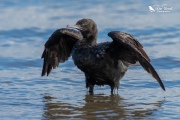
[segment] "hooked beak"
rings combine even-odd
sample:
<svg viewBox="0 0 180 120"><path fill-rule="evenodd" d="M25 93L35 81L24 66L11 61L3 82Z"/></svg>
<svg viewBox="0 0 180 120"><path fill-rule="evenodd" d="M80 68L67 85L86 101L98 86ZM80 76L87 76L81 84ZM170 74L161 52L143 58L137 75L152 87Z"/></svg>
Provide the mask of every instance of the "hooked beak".
<svg viewBox="0 0 180 120"><path fill-rule="evenodd" d="M83 28L77 25L67 25L67 28L72 28L80 30L83 30Z"/></svg>

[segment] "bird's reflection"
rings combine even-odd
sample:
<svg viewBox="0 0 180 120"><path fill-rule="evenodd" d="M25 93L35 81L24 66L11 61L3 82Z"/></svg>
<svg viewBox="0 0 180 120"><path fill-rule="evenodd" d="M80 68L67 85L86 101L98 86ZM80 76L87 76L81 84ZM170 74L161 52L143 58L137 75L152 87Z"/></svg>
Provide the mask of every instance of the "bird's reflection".
<svg viewBox="0 0 180 120"><path fill-rule="evenodd" d="M60 101L60 102L55 101L53 100L57 98L50 97L52 96L45 94L47 95L43 96L45 105L43 118L46 119L69 119L73 118L80 119L119 119L145 119L151 117L153 113L159 109L163 103L164 99L163 101L158 101L154 103L147 103L145 104L143 103L139 105L127 102L127 101L118 95L112 95L108 96L102 95L85 95L84 102L79 106L74 105L66 103ZM136 106L142 106L146 107L149 106L149 108L147 109L141 108Z"/></svg>

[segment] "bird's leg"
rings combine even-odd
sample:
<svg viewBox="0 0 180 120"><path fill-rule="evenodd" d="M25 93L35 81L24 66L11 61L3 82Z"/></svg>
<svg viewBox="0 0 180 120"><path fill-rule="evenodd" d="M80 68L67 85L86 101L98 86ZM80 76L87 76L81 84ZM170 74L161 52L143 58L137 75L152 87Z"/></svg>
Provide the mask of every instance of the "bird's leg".
<svg viewBox="0 0 180 120"><path fill-rule="evenodd" d="M111 93L113 96L114 92L114 85L113 85L109 87L111 88Z"/></svg>
<svg viewBox="0 0 180 120"><path fill-rule="evenodd" d="M90 84L91 83L86 82L86 88L88 89L89 87L89 93L93 94L94 89L94 85Z"/></svg>
<svg viewBox="0 0 180 120"><path fill-rule="evenodd" d="M94 89L94 84L91 82L93 81L92 78L91 78L86 74L85 73L86 81L86 88L88 89L89 87L89 93L93 93Z"/></svg>
<svg viewBox="0 0 180 120"><path fill-rule="evenodd" d="M94 85L89 85L89 92L92 93L93 93L94 89Z"/></svg>
<svg viewBox="0 0 180 120"><path fill-rule="evenodd" d="M117 95L118 93L119 85L120 85L119 81L114 84L111 84L110 86L111 90L111 94L114 94L116 91L117 89Z"/></svg>

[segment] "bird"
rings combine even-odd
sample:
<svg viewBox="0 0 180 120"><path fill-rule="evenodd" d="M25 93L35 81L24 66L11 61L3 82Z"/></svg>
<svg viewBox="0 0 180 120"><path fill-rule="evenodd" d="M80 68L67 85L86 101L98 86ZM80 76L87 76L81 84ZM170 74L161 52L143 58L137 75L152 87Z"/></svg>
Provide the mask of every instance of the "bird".
<svg viewBox="0 0 180 120"><path fill-rule="evenodd" d="M58 29L52 34L44 45L45 47L41 58L44 59L43 63L42 72L41 76L48 75L50 74L51 70L56 68L59 64L64 62L68 60L71 55L73 60L77 68L84 72L85 78L85 85L89 92L90 93L94 93L94 86L96 85L100 86L109 85L111 90L112 95L116 90L118 91L120 85L120 81L123 77L130 66L139 62L142 67L155 78L163 90L166 91L162 81L156 71L150 63L150 59L144 50L142 44L134 37L132 35L125 32L117 31L110 31L108 34L109 37L111 37L112 41L97 43L98 29L96 23L91 19L87 18L79 19L75 25L68 25L64 28Z"/></svg>

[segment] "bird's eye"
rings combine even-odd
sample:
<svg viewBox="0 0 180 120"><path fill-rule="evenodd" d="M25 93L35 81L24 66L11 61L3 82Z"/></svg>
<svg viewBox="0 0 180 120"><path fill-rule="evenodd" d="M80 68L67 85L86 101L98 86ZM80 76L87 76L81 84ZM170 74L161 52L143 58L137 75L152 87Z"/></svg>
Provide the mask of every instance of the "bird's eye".
<svg viewBox="0 0 180 120"><path fill-rule="evenodd" d="M84 24L81 24L81 27L83 27L87 24L82 23Z"/></svg>

